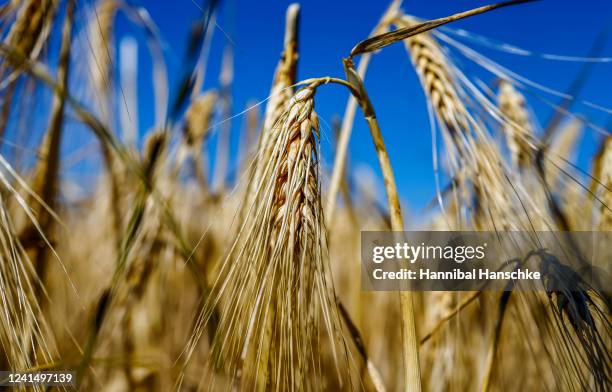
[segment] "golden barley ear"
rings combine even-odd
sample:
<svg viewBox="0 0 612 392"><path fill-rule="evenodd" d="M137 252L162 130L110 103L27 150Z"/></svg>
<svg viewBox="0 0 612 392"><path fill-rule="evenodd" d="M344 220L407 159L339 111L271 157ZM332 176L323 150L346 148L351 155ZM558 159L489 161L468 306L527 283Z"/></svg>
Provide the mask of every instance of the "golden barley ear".
<svg viewBox="0 0 612 392"><path fill-rule="evenodd" d="M320 122L314 109L314 87L305 87L296 93L274 127L271 156L257 187L256 203L252 205L228 255L220 267L218 280L213 286L211 298L198 324L200 332L210 317L211 306L218 303L222 308L218 331L213 343L214 366L222 366L228 376L244 388L271 389L283 387L291 390L314 387L316 370L314 364L322 359L321 349L314 342L318 339L328 340L330 345L326 355L340 362L339 353L341 329L329 272L320 198L317 140ZM189 358L195 347L199 334L195 333L188 345L187 352ZM329 374L330 382L339 383L338 379ZM346 366L335 365L343 372Z"/></svg>
<svg viewBox="0 0 612 392"><path fill-rule="evenodd" d="M6 5L6 13L12 8L16 10L17 15L4 39L3 43L14 49L25 59L37 59L46 43L53 25L53 20L58 6L58 0L28 0L19 2L12 2ZM24 73L23 60L15 62L0 58L0 88L7 88L0 105L0 137L3 137L8 124L10 111L17 88L17 79Z"/></svg>
<svg viewBox="0 0 612 392"><path fill-rule="evenodd" d="M89 65L92 75L92 84L94 91L95 100L99 103L101 110L101 114L106 118L110 118L111 114L109 111L114 67L115 49L113 41L114 20L120 4L115 0L98 0L94 8L88 24L88 38L91 43L91 49L89 59Z"/></svg>
<svg viewBox="0 0 612 392"><path fill-rule="evenodd" d="M576 152L584 131L584 125L582 121L578 119L571 119L561 124L557 130L555 130L555 135L545 149L546 150L544 166L547 184L553 191L557 191L563 187L563 182L567 180L565 173L562 171L567 169L568 163L575 159Z"/></svg>
<svg viewBox="0 0 612 392"><path fill-rule="evenodd" d="M275 72L273 82L266 107L258 147L258 154L252 179L247 189L247 198L246 205L251 204L255 191L255 187L260 181L273 149L273 141L275 137L276 125L280 117L285 110L294 92L293 86L296 82L297 65L299 57L298 46L298 35L300 11L300 4L294 3L287 8L283 51Z"/></svg>
<svg viewBox="0 0 612 392"><path fill-rule="evenodd" d="M426 94L440 122L449 134L459 154L465 154L465 150L463 138L469 133L470 129L468 118L468 111L461 98L458 87L451 70L451 66L448 62L447 57L440 45L430 33L424 33L412 36L405 41L405 45ZM405 15L397 23L401 26L419 26L418 20L411 16Z"/></svg>
<svg viewBox="0 0 612 392"><path fill-rule="evenodd" d="M185 143L189 146L195 146L202 143L210 131L210 123L218 96L215 90L211 90L202 94L193 100L186 113L184 132Z"/></svg>
<svg viewBox="0 0 612 392"><path fill-rule="evenodd" d="M175 168L173 169L176 175L186 160L191 159L196 177L203 191L206 192L208 186L205 171L205 157L202 149L205 140L209 135L212 125L212 120L218 99L218 93L214 90L209 90L192 100L190 105L187 110L185 117L185 123L183 128L183 138L180 145Z"/></svg>
<svg viewBox="0 0 612 392"><path fill-rule="evenodd" d="M48 36L55 13L57 9L58 0L26 0L22 1L17 12L17 16L3 42L10 46L27 58L37 58ZM13 74L7 77L13 80L23 71L18 65L13 64ZM8 76L4 74L7 68L7 64L3 62L0 67L0 81L4 83L4 78Z"/></svg>
<svg viewBox="0 0 612 392"><path fill-rule="evenodd" d="M455 21L497 9L509 6L536 1L538 0L513 0L481 7L459 13L446 17L420 23L413 26L408 26L363 40L353 47L350 54L351 57L378 50L392 44L406 39Z"/></svg>
<svg viewBox="0 0 612 392"><path fill-rule="evenodd" d="M513 165L521 171L533 164L533 145L534 131L526 105L525 97L519 92L514 87L511 83L502 80L499 87L498 100L499 109L505 121L502 125L508 147L510 151Z"/></svg>

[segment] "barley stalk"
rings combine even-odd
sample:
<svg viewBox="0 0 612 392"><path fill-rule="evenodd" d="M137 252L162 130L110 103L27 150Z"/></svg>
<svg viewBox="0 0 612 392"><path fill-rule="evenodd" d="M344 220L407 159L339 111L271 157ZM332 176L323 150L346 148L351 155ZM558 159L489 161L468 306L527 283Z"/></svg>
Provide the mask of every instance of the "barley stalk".
<svg viewBox="0 0 612 392"><path fill-rule="evenodd" d="M345 71L349 82L357 93L356 97L368 123L376 151L384 181L391 220L391 229L397 232L404 231L404 225L395 178L382 134L380 130L374 109L364 88L362 80L354 69L352 63L349 58L345 63ZM416 392L421 391L421 378L418 349L414 316L413 296L411 291L400 291L400 304L402 328L405 391Z"/></svg>
<svg viewBox="0 0 612 392"><path fill-rule="evenodd" d="M222 192L226 184L227 169L229 164L230 144L232 125L231 119L232 115L231 88L232 88L234 68L233 59L233 48L228 44L225 49L219 78L220 88L219 100L220 102L220 113L224 120L219 129L217 136L216 156L215 167L213 175L213 189L218 192Z"/></svg>
<svg viewBox="0 0 612 392"><path fill-rule="evenodd" d="M357 100L352 94L348 100L343 118L335 156L334 163L327 199L327 204L325 208L325 215L329 222L333 222L333 215L338 191L340 187L342 176L345 170L347 152L357 107ZM388 30L389 23L397 14L401 5L402 0L393 0L374 29L371 35L376 35ZM372 53L366 53L361 58L357 67L357 73L363 81L372 56Z"/></svg>

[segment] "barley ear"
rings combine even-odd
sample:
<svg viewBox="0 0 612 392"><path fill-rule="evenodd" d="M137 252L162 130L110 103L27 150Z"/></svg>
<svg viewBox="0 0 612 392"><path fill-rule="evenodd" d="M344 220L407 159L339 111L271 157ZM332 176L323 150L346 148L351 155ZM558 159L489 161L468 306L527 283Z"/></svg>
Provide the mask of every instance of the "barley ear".
<svg viewBox="0 0 612 392"><path fill-rule="evenodd" d="M417 25L403 28L372 37L360 42L351 50L350 57L354 57L366 53L376 51L394 43L446 24L451 22L497 9L518 4L532 2L538 0L512 0L504 2L485 6L466 11L449 16L421 23Z"/></svg>
<svg viewBox="0 0 612 392"><path fill-rule="evenodd" d="M274 138L275 126L281 115L285 110L294 92L293 86L296 81L297 66L299 57L298 46L298 36L300 9L299 4L295 3L287 7L286 16L284 47L282 54L276 69L273 82L265 112L259 142L258 153L258 157L253 178L247 192L247 205L251 204L255 185L259 183L272 152L273 146L271 142Z"/></svg>
<svg viewBox="0 0 612 392"><path fill-rule="evenodd" d="M524 96L519 93L509 82L501 80L498 96L498 103L500 111L504 118L503 129L514 167L522 170L534 163L532 157L534 148L532 146L534 134L528 111L526 107L526 101Z"/></svg>

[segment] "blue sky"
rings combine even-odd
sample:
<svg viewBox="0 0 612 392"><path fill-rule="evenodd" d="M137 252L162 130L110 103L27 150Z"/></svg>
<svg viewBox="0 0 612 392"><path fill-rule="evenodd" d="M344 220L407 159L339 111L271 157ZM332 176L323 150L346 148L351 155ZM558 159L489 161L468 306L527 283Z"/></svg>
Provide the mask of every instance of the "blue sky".
<svg viewBox="0 0 612 392"><path fill-rule="evenodd" d="M366 81L366 85L377 112L395 170L400 193L409 210L418 211L434 195L430 127L423 93L402 44L397 44L385 49L373 59ZM536 3L503 9L452 24L457 27L533 51L576 56L586 55L592 43L604 27L612 25L612 2L601 0L543 0ZM233 91L234 112L241 112L250 100L263 100L269 92L272 75L281 50L285 10L290 1L263 1L223 0L218 11L217 28L214 35L205 88L217 87L219 69L224 45L230 36L234 46L235 73ZM341 60L356 43L367 36L386 7L388 1L322 0L308 0L302 2L299 78L343 75ZM166 44L166 56L171 76L171 85L178 78L190 25L201 13L198 0L175 0L170 1L132 1L146 7L158 25ZM564 91L583 64L562 62L514 56L471 45L475 49L522 75L547 86ZM324 123L321 140L324 168L331 170L329 148L333 140L329 127L332 117L343 113L347 94L341 87L330 86L321 88L317 96L316 108ZM408 0L403 7L406 12L424 18L436 18L486 4L485 1L462 1ZM607 107L612 107L612 63L595 64L581 97ZM353 168L361 164L368 164L378 173L377 163L365 121L357 118L350 146L350 159ZM139 82L140 107L152 107L148 56L143 43L139 57L142 61ZM585 131L578 164L585 169L589 168L588 157L596 148L600 135L590 129ZM606 114L578 105L575 110L588 116L592 122L605 126L610 122ZM138 31L119 19L117 40L130 33L142 38ZM534 108L541 122L548 118L551 109L536 102ZM141 128L145 130L152 121L152 111L140 109ZM234 152L244 119L239 117L233 123ZM612 37L608 41L602 56L612 56ZM484 82L493 82L493 75L481 73ZM473 69L469 62L465 62L467 69Z"/></svg>

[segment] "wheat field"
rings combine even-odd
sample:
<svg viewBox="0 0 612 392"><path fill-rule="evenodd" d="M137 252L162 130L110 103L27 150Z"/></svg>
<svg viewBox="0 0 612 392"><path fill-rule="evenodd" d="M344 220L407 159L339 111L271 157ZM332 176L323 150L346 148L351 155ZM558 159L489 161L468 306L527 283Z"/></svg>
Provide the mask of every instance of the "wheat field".
<svg viewBox="0 0 612 392"><path fill-rule="evenodd" d="M424 291L367 291L361 286L360 232L419 230L503 232L612 232L612 139L609 126L574 111L577 103L609 117L612 109L579 95L579 77L570 91L557 91L513 71L481 49L483 43L493 50L579 64L586 73L593 64L610 67L611 58L597 52L587 57L537 54L452 27L454 21L529 7L526 0L509 1L429 20L410 14L410 2L391 0L383 13L367 21L371 34L334 58L343 73L300 77L301 47L310 37L300 34L302 24L317 23L301 16L309 2L290 4L283 20L267 20L282 27L284 35L271 45L281 48L269 73L269 95L255 98L244 109L233 107L234 75L250 71L233 67L234 46L229 37L223 51L211 44L213 34L225 33L218 14L226 0L195 1L178 73L169 61L164 35L144 3L124 0L6 0L0 10L0 371L24 372L66 370L74 375L73 386L14 386L15 390L149 391L293 390L400 391L607 391L612 387L609 279L602 274L600 288L579 280L569 291L542 287L530 290ZM368 66L378 56L393 50L402 72L415 77L429 110L436 189L423 217L413 221L397 183L402 166L393 162L386 147L397 142L376 117L379 103L368 94ZM350 162L352 132L356 123L366 123L375 164L355 174ZM345 106L329 109L341 114L336 119L319 117L321 90L341 90ZM585 170L575 162L582 132L592 134L598 145ZM551 119L538 118L532 106L543 94L554 111ZM546 262L544 249L513 256L523 261ZM489 80L475 79L466 69L466 63L489 74ZM144 72L151 92L145 101L139 91ZM599 261L609 266L609 244L603 243ZM216 81L207 76L212 62L220 63ZM231 131L240 128L237 152L231 146ZM152 118L153 127L139 126L140 113ZM323 143L331 143L331 159L321 153ZM147 67L137 56L147 54Z"/></svg>

